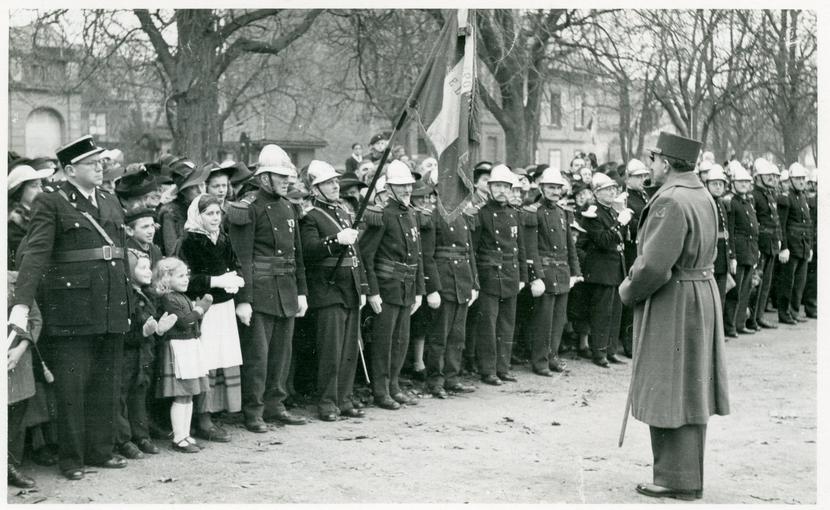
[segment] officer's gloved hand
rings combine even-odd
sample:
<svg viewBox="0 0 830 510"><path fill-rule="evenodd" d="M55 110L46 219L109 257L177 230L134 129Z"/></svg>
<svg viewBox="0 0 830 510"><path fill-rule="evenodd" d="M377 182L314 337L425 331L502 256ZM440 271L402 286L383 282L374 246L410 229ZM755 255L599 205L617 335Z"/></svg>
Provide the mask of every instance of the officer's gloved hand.
<svg viewBox="0 0 830 510"><path fill-rule="evenodd" d="M142 334L144 337L148 337L156 333L158 324L154 317L151 316L147 319L142 327Z"/></svg>
<svg viewBox="0 0 830 510"><path fill-rule="evenodd" d="M27 331L28 323L29 307L25 305L19 304L13 307L9 315L8 323L11 325L24 332Z"/></svg>
<svg viewBox="0 0 830 510"><path fill-rule="evenodd" d="M361 294L359 298L359 308L361 309L365 306L367 302L367 298L365 294Z"/></svg>
<svg viewBox="0 0 830 510"><path fill-rule="evenodd" d="M520 281L519 284L519 291L523 290L526 285L526 283L522 281Z"/></svg>
<svg viewBox="0 0 830 510"><path fill-rule="evenodd" d="M531 295L534 297L539 297L543 295L545 291L545 285L543 280L539 279L535 279L530 283Z"/></svg>
<svg viewBox="0 0 830 510"><path fill-rule="evenodd" d="M250 326L252 315L252 307L250 303L239 303L236 307L236 314L240 322L246 326Z"/></svg>
<svg viewBox="0 0 830 510"><path fill-rule="evenodd" d="M581 276L571 276L569 280L569 288L573 288L574 287L576 283L583 281L583 277Z"/></svg>
<svg viewBox="0 0 830 510"><path fill-rule="evenodd" d="M160 335L164 335L168 330L174 326L178 318L176 314L169 314L165 311L157 321L156 334Z"/></svg>
<svg viewBox="0 0 830 510"><path fill-rule="evenodd" d="M298 311L295 317L304 317L308 309L308 304L307 299L305 295L298 295Z"/></svg>
<svg viewBox="0 0 830 510"><path fill-rule="evenodd" d="M471 297L467 304L469 308L478 298L479 296L479 291L475 289L471 289Z"/></svg>
<svg viewBox="0 0 830 510"><path fill-rule="evenodd" d="M337 233L337 242L342 245L353 245L357 241L358 235L358 230L351 228L346 228Z"/></svg>
<svg viewBox="0 0 830 510"><path fill-rule="evenodd" d="M422 304L423 298L421 295L417 295L416 297L415 295L415 303L411 306L410 315L414 314L420 307Z"/></svg>
<svg viewBox="0 0 830 510"><path fill-rule="evenodd" d="M779 257L779 261L784 264L788 263L790 256L790 251L787 249L783 250L781 250L778 257Z"/></svg>
<svg viewBox="0 0 830 510"><path fill-rule="evenodd" d="M628 224L631 220L633 216L633 210L626 208L621 211L617 216L617 220L620 224L624 226Z"/></svg>
<svg viewBox="0 0 830 510"><path fill-rule="evenodd" d="M439 293L436 291L427 295L427 303L430 309L438 309L441 303L441 298Z"/></svg>
<svg viewBox="0 0 830 510"><path fill-rule="evenodd" d="M203 316L213 303L213 296L210 294L205 294L204 296L196 301L194 305L194 309L200 309Z"/></svg>
<svg viewBox="0 0 830 510"><path fill-rule="evenodd" d="M807 257L807 262L811 262L813 258L814 254L812 248L809 252L808 259Z"/></svg>
<svg viewBox="0 0 830 510"><path fill-rule="evenodd" d="M210 287L229 289L227 288L239 288L244 286L244 281L235 271L231 271L219 276L212 276L210 279Z"/></svg>
<svg viewBox="0 0 830 510"><path fill-rule="evenodd" d="M733 275L737 274L736 273L737 267L737 260L733 258L734 259L730 259L729 264L729 273Z"/></svg>
<svg viewBox="0 0 830 510"><path fill-rule="evenodd" d="M372 295L367 297L367 301L375 314L380 314L382 309L382 300L380 295Z"/></svg>

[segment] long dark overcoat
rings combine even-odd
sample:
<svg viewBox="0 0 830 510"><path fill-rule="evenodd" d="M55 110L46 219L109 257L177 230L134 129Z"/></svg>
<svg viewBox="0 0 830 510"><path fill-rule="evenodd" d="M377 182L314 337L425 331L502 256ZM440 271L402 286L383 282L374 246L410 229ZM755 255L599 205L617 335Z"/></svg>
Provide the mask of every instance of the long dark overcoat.
<svg viewBox="0 0 830 510"><path fill-rule="evenodd" d="M715 204L694 173L670 174L665 183L650 200L641 216L638 232L638 256L619 290L623 303L634 308L634 360L631 387L632 411L635 418L652 426L672 429L689 424L705 424L712 414L725 415L729 413L722 312L712 268L716 253L717 225Z"/></svg>

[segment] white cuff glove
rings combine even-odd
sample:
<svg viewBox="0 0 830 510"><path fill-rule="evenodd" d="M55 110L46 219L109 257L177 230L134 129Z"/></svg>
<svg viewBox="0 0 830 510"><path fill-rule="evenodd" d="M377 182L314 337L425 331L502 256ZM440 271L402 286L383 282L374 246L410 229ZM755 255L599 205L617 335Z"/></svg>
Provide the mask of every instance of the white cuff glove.
<svg viewBox="0 0 830 510"><path fill-rule="evenodd" d="M780 251L779 256L779 261L784 264L788 263L790 256L790 251L787 249Z"/></svg>
<svg viewBox="0 0 830 510"><path fill-rule="evenodd" d="M246 326L250 326L251 322L252 314L252 307L250 303L239 303L236 307L236 314L242 324Z"/></svg>
<svg viewBox="0 0 830 510"><path fill-rule="evenodd" d="M467 304L469 308L478 298L479 296L479 291L475 289L471 289L471 297Z"/></svg>
<svg viewBox="0 0 830 510"><path fill-rule="evenodd" d="M574 287L576 283L584 281L582 276L571 276L569 280L569 288L573 288Z"/></svg>
<svg viewBox="0 0 830 510"><path fill-rule="evenodd" d="M337 242L342 245L353 245L356 241L358 237L358 230L350 228L347 228L337 233Z"/></svg>
<svg viewBox="0 0 830 510"><path fill-rule="evenodd" d="M625 226L631 221L633 213L634 212L630 209L627 208L623 210L618 214L617 220L621 225Z"/></svg>
<svg viewBox="0 0 830 510"><path fill-rule="evenodd" d="M534 279L530 284L530 288L532 297L539 297L543 295L545 291L545 285L543 280L539 279Z"/></svg>
<svg viewBox="0 0 830 510"><path fill-rule="evenodd" d="M19 304L14 306L10 312L8 322L22 331L27 331L28 325L29 306Z"/></svg>
<svg viewBox="0 0 830 510"><path fill-rule="evenodd" d="M417 295L416 297L415 295L415 302L411 307L410 315L414 314L420 307L422 304L422 299L423 299L421 295Z"/></svg>
<svg viewBox="0 0 830 510"><path fill-rule="evenodd" d="M436 309L440 307L441 302L441 298L439 293L436 291L431 293L426 296L428 306L432 309Z"/></svg>
<svg viewBox="0 0 830 510"><path fill-rule="evenodd" d="M304 317L308 309L307 299L305 295L298 295L298 311L295 317Z"/></svg>

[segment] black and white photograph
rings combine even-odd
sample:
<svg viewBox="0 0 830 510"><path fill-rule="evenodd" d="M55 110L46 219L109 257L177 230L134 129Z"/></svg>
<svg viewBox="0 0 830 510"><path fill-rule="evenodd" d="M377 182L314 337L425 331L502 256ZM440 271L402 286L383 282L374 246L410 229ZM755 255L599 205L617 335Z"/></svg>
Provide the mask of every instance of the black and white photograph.
<svg viewBox="0 0 830 510"><path fill-rule="evenodd" d="M360 3L149 4L140 0L83 4L15 1L1 12L5 100L6 204L7 480L5 504L493 505L651 504L811 505L828 501L819 419L827 349L819 349L819 238L821 169L819 95L819 19L826 15L817 3L586 4Z"/></svg>

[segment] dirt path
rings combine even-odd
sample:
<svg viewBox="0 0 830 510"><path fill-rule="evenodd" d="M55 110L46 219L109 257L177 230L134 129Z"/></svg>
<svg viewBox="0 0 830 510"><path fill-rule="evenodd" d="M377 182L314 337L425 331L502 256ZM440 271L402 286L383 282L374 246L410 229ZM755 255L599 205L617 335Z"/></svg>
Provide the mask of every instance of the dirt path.
<svg viewBox="0 0 830 510"><path fill-rule="evenodd" d="M303 427L279 427L259 436L232 425L233 443L213 444L197 455L176 454L165 447L160 455L133 462L125 470L100 470L75 483L58 476L57 469L26 465L24 470L37 478L39 490L26 494L11 487L8 503L352 503L357 502L496 503L657 503L633 492L635 483L651 480L651 456L647 426L631 419L624 448L616 447L631 365L603 370L583 360L568 360L570 371L553 379L532 375L526 367L518 367L519 382L497 387L480 386L474 394L442 400L423 397L418 405L393 412L368 407L366 419L326 423L315 421ZM704 503L816 503L816 321L734 339L727 346L732 416L712 418L708 431Z"/></svg>

